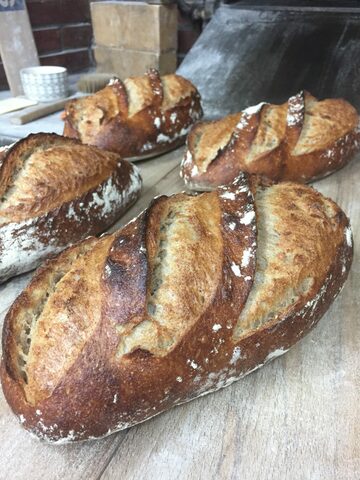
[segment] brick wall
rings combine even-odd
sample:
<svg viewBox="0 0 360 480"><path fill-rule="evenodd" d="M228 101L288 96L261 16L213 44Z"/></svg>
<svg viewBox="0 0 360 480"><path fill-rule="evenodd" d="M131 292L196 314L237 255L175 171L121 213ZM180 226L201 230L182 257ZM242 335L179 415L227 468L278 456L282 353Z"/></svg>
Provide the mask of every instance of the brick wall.
<svg viewBox="0 0 360 480"><path fill-rule="evenodd" d="M178 67L186 54L191 48L199 36L202 30L202 22L192 20L190 16L185 14L178 9L178 51L177 53Z"/></svg>
<svg viewBox="0 0 360 480"><path fill-rule="evenodd" d="M26 0L27 7L34 36L40 59L41 64L65 66L71 72L76 72L88 69L94 65L91 52L92 32L89 4L91 0ZM190 17L179 11L178 18L178 66L201 32L201 22L193 21ZM8 87L2 62L0 62L0 89L7 89Z"/></svg>
<svg viewBox="0 0 360 480"><path fill-rule="evenodd" d="M88 69L93 64L91 52L92 34L92 30L90 20L90 0L26 0L27 7L36 45L38 50L41 65L60 65L68 68L69 72L76 72ZM1 62L0 67L0 89L6 89L8 86L3 66Z"/></svg>

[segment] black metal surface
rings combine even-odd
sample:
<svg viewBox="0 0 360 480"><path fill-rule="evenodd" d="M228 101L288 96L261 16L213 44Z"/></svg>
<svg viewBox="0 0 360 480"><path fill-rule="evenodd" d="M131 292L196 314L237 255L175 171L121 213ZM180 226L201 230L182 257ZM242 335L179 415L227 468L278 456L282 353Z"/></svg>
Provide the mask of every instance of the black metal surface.
<svg viewBox="0 0 360 480"><path fill-rule="evenodd" d="M332 97L343 97L350 101L360 110L360 8L343 11L339 9L322 10L312 9L252 8L242 8L241 3L236 5L224 5L220 7L194 46L185 58L178 71L182 75L192 80L202 94L206 117L215 117L238 111L245 107L264 100L274 103L280 103L301 89L306 89L319 98Z"/></svg>
<svg viewBox="0 0 360 480"><path fill-rule="evenodd" d="M304 7L319 8L323 10L327 8L335 8L344 10L346 8L355 8L359 7L360 1L358 0L252 0L248 1L244 0L224 0L223 3L232 4L237 3L243 7L250 8L270 8L277 7L302 8Z"/></svg>

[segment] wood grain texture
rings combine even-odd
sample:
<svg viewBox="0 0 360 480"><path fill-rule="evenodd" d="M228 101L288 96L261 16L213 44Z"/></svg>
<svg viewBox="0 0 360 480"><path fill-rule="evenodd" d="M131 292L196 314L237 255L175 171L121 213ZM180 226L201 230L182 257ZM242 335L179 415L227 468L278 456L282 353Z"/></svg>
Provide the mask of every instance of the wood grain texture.
<svg viewBox="0 0 360 480"><path fill-rule="evenodd" d="M360 175L360 162L355 160L338 173L316 183L316 188L336 201L350 217L354 233L355 253L353 266L343 291L315 330L282 357L242 380L223 390L178 407L147 422L99 441L75 445L53 446L43 444L32 438L20 427L0 393L0 480L15 479L37 480L41 478L68 480L157 479L227 479L258 480L277 479L308 480L357 480L360 476L360 408L358 402L360 391L360 302L358 294L360 287L360 205L357 181ZM116 225L122 225L147 206L153 195L174 193L185 189L178 173L182 150L178 150L153 160L139 163L144 180L143 197ZM30 274L16 278L0 287L0 322L2 322L9 305L30 278Z"/></svg>

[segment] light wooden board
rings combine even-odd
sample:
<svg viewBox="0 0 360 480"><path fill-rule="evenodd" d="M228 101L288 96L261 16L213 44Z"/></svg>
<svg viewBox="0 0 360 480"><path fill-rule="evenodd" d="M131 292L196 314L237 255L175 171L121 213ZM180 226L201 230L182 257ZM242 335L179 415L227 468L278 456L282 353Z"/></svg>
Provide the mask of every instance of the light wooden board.
<svg viewBox="0 0 360 480"><path fill-rule="evenodd" d="M34 40L26 7L25 0L2 0L0 3L0 45L1 57L5 70L10 89L14 96L21 95L23 92L20 76L20 69L27 67L39 66L39 61L37 51Z"/></svg>
<svg viewBox="0 0 360 480"><path fill-rule="evenodd" d="M360 204L359 195L360 163L359 158L340 172L316 183L316 188L336 200L352 220L355 242L355 257L350 276L343 291L315 330L283 356L226 389L178 407L143 424L98 441L76 445L54 446L43 444L32 438L19 426L0 393L0 479L52 480L105 479L137 480L214 479L265 480L358 480L360 476L360 299L360 258L357 251L360 246ZM139 163L144 179L143 197L116 225L122 225L145 208L154 195L167 194L183 190L178 165L181 158L181 149L153 160ZM32 275L26 273L0 287L0 323L9 306Z"/></svg>

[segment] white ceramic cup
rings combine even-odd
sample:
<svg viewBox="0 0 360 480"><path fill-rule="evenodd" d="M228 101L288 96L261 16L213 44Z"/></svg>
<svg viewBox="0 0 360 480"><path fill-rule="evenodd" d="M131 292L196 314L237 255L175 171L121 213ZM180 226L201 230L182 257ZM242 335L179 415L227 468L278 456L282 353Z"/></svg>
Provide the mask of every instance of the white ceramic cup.
<svg viewBox="0 0 360 480"><path fill-rule="evenodd" d="M48 102L64 98L68 95L68 82L67 69L63 67L53 66L38 66L25 68L20 71L21 80L24 92L27 98L41 102Z"/></svg>

